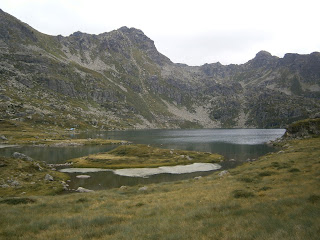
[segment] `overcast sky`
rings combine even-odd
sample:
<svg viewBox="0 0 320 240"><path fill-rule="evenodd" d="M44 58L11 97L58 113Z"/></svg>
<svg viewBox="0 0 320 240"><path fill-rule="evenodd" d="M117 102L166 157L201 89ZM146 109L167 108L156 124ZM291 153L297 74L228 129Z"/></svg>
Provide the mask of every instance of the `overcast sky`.
<svg viewBox="0 0 320 240"><path fill-rule="evenodd" d="M281 57L287 52L305 54L320 50L320 33L319 29L320 17L320 0L217 0L97 0L1 0L0 5L1 9L16 17L39 31L47 34L68 36L76 31L97 34L114 30L124 26L141 29L146 35L154 41L158 50L174 62L185 63L189 65L201 65L205 63L213 63L218 61L223 64L244 63L253 58L258 51L263 50L269 51L273 55Z"/></svg>

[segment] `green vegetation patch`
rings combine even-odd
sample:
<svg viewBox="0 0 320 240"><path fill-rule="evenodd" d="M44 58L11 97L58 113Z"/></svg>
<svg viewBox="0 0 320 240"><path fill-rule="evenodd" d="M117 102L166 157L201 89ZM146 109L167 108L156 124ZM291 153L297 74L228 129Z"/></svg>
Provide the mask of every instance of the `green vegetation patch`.
<svg viewBox="0 0 320 240"><path fill-rule="evenodd" d="M44 164L36 161L30 161L21 159L0 157L0 165L3 165L0 169L0 196L5 197L19 196L42 195L51 195L59 193L63 191L63 186L61 182L67 180L68 176L63 173L51 170ZM16 199L14 198L10 199L5 199L0 201L3 203L13 204L26 203L31 203L32 199L30 201L26 198ZM46 175L50 175L52 178L46 180Z"/></svg>
<svg viewBox="0 0 320 240"><path fill-rule="evenodd" d="M214 163L219 162L223 160L223 156L216 154L207 153L190 151L178 150L163 149L154 147L147 145L138 144L136 145L123 145L116 148L108 152L95 154L83 157L70 160L73 164L74 167L87 167L110 168L125 168L148 167L170 166L179 165L191 164L196 162L207 163Z"/></svg>
<svg viewBox="0 0 320 240"><path fill-rule="evenodd" d="M296 137L307 137L305 136L312 137L318 137L320 134L320 118L316 118L318 119L308 119L295 122L289 125L286 132L285 137L289 138L291 137L295 138Z"/></svg>
<svg viewBox="0 0 320 240"><path fill-rule="evenodd" d="M0 204L7 204L11 205L24 204L35 203L36 201L35 199L27 198L9 198L1 200L0 199Z"/></svg>

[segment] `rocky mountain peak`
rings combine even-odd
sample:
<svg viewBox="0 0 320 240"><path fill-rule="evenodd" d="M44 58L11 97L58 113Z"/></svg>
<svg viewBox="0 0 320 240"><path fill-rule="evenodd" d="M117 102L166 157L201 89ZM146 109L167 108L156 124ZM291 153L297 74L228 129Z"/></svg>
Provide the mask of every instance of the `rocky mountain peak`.
<svg viewBox="0 0 320 240"><path fill-rule="evenodd" d="M250 66L255 68L266 67L271 67L277 63L278 57L274 56L273 56L268 52L263 50L263 51L258 52L254 58L248 62Z"/></svg>
<svg viewBox="0 0 320 240"><path fill-rule="evenodd" d="M75 32L69 36L72 37L77 37L78 38L86 34L80 31L77 31Z"/></svg>
<svg viewBox="0 0 320 240"><path fill-rule="evenodd" d="M263 51L259 51L256 55L255 57L256 59L269 58L273 56L268 52L263 50L262 50Z"/></svg>

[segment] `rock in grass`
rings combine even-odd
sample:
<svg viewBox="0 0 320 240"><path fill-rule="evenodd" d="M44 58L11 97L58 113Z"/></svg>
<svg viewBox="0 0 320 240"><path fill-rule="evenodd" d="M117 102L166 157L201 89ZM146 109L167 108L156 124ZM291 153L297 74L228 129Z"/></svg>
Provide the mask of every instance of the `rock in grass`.
<svg viewBox="0 0 320 240"><path fill-rule="evenodd" d="M148 190L148 187L146 186L139 188L138 191L143 192Z"/></svg>
<svg viewBox="0 0 320 240"><path fill-rule="evenodd" d="M77 188L76 192L85 193L89 192L93 192L93 190L90 190L82 187L78 187L78 190Z"/></svg>
<svg viewBox="0 0 320 240"><path fill-rule="evenodd" d="M19 182L15 180L11 182L11 186L16 187L20 186L20 182Z"/></svg>
<svg viewBox="0 0 320 240"><path fill-rule="evenodd" d="M1 140L5 141L9 140L3 135L1 135L0 138Z"/></svg>
<svg viewBox="0 0 320 240"><path fill-rule="evenodd" d="M45 176L45 180L48 181L53 181L54 180L52 176L50 174L46 174Z"/></svg>
<svg viewBox="0 0 320 240"><path fill-rule="evenodd" d="M29 161L33 161L34 160L30 157L24 154L18 152L14 152L12 155L13 158L25 160Z"/></svg>
<svg viewBox="0 0 320 240"><path fill-rule="evenodd" d="M66 182L62 181L61 182L63 189L67 191L68 190L70 189L68 188L69 186Z"/></svg>
<svg viewBox="0 0 320 240"><path fill-rule="evenodd" d="M221 177L226 175L230 173L226 170L222 170L224 171L221 171L218 175Z"/></svg>

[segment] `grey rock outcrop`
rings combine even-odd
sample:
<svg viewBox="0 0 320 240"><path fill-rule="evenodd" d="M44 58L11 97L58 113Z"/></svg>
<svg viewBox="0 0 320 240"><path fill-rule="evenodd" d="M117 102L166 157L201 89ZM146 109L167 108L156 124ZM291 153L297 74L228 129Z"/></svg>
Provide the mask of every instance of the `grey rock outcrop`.
<svg viewBox="0 0 320 240"><path fill-rule="evenodd" d="M3 135L1 135L0 138L0 140L5 141L9 140Z"/></svg>
<svg viewBox="0 0 320 240"><path fill-rule="evenodd" d="M28 161L32 161L34 160L30 157L24 154L18 152L14 152L12 155L13 158L20 159Z"/></svg>
<svg viewBox="0 0 320 240"><path fill-rule="evenodd" d="M46 174L44 179L47 181L54 181L53 177L49 174Z"/></svg>

